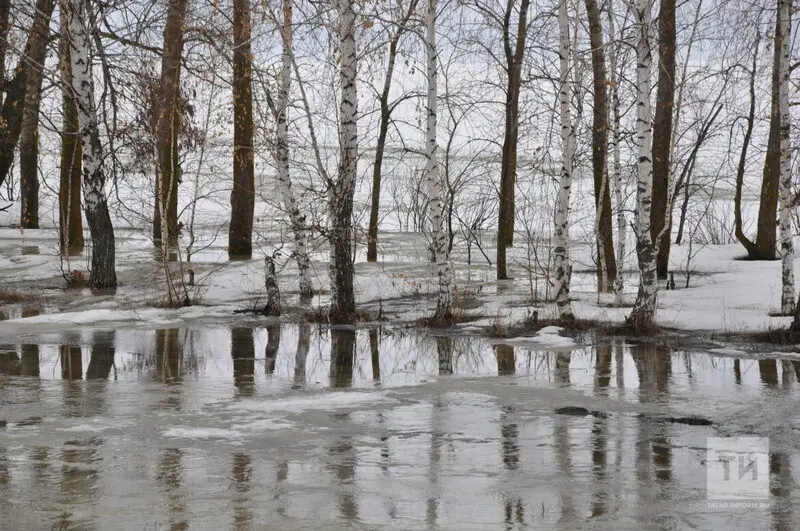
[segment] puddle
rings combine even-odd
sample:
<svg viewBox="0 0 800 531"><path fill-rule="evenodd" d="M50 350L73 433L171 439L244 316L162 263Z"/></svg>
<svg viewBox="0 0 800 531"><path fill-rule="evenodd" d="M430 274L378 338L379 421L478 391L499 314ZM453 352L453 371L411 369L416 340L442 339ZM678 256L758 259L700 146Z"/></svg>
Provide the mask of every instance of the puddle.
<svg viewBox="0 0 800 531"><path fill-rule="evenodd" d="M330 330L310 325L287 325L264 328L196 328L149 330L81 330L41 335L28 345L0 344L0 419L8 422L0 431L0 510L4 523L16 529L196 528L501 528L648 528L793 527L800 453L797 405L800 394L800 362L787 358L738 359L735 353L688 352L622 342L551 353L474 338L431 337L407 330ZM707 437L768 436L767 497L746 510L710 506L706 497Z"/></svg>

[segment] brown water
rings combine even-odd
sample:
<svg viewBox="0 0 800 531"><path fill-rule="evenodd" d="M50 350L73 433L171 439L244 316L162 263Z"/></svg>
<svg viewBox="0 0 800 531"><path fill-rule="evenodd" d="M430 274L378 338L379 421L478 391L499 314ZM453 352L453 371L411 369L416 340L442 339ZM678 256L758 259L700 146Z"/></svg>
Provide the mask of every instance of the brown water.
<svg viewBox="0 0 800 531"><path fill-rule="evenodd" d="M619 343L580 348L570 353L537 352L492 345L478 338L436 338L399 330L330 331L306 325L287 325L265 329L76 330L66 334L43 334L27 345L0 345L0 418L9 422L0 432L0 529L256 529L339 528L444 529L585 528L632 529L793 528L800 443L797 435L800 364L789 358L737 359L727 356ZM706 498L706 438L745 435L769 437L769 501L755 509L710 508ZM598 412L584 417L555 414L561 406L583 407ZM692 416L709 419L713 426L680 425L667 419Z"/></svg>

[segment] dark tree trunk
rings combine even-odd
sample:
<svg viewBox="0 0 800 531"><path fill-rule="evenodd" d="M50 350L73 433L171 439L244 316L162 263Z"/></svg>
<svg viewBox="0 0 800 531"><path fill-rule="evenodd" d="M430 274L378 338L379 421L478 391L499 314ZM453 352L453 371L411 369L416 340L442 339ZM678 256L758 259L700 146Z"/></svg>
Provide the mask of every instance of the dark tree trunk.
<svg viewBox="0 0 800 531"><path fill-rule="evenodd" d="M233 19L234 39L233 69L234 137L234 153L233 186L231 194L231 217L229 227L229 258L251 258L255 195L253 145L252 74L250 36L251 34L249 0L233 0L234 15Z"/></svg>
<svg viewBox="0 0 800 531"><path fill-rule="evenodd" d="M3 103L1 121L5 126L0 128L0 185L4 182L13 164L15 150L21 135L26 96L26 89L28 85L28 76L34 75L33 70L44 62L49 23L55 4L55 0L37 0L32 25L28 33L28 37L23 56L19 60L13 77L6 86L6 97Z"/></svg>
<svg viewBox="0 0 800 531"><path fill-rule="evenodd" d="M44 73L41 65L45 62L50 20L55 4L55 0L47 0L48 4L41 7L50 11L37 12L37 17L29 39L29 62L26 66L27 71L24 104L19 140L21 216L20 228L39 229L39 202L38 149L39 145L38 136L39 115L42 92L42 82Z"/></svg>
<svg viewBox="0 0 800 531"><path fill-rule="evenodd" d="M252 328L238 328L236 327L231 329L231 352L233 363L233 370L234 386L239 396L250 396L254 393L255 363L255 348Z"/></svg>
<svg viewBox="0 0 800 531"><path fill-rule="evenodd" d="M158 107L157 139L159 163L159 171L157 177L157 196L154 220L154 239L158 244L166 236L168 246L177 244L178 233L177 214L177 197L180 178L180 168L177 148L181 121L180 110L180 71L183 46L184 29L188 0L172 0L169 4L164 32L164 46L162 55L161 78L159 89L160 100Z"/></svg>
<svg viewBox="0 0 800 531"><path fill-rule="evenodd" d="M527 14L530 0L521 0L519 14L515 47L512 51L511 35L511 17L513 13L514 0L508 0L503 23L503 42L507 73L504 141L502 150L497 243L497 280L508 279L507 271L506 248L513 246L515 219L515 192L519 119L519 100L522 69L527 31Z"/></svg>
<svg viewBox="0 0 800 531"><path fill-rule="evenodd" d="M356 333L354 330L338 329L331 329L331 348L330 383L331 387L349 387L352 385L356 343Z"/></svg>
<svg viewBox="0 0 800 531"><path fill-rule="evenodd" d="M613 241L612 214L607 162L608 146L608 104L607 81L601 17L596 0L585 0L589 25L590 42L592 53L593 83L594 99L592 140L592 159L594 183L595 208L599 215L597 222L598 276L598 291L607 292L612 290L616 279L616 262Z"/></svg>
<svg viewBox="0 0 800 531"><path fill-rule="evenodd" d="M367 262L377 262L377 245L379 209L382 168L385 146L391 115L391 111L388 100L395 63L399 33L389 42L389 55L383 90L380 97L380 121L373 172L373 179L371 195L371 204L368 234Z"/></svg>
<svg viewBox="0 0 800 531"><path fill-rule="evenodd" d="M82 361L82 352L80 347L63 345L60 348L61 376L63 380L81 380L83 376Z"/></svg>
<svg viewBox="0 0 800 531"><path fill-rule="evenodd" d="M103 338L95 337L95 343L91 349L91 353L85 376L87 380L92 379L108 379L114 363L115 352L113 334L109 337Z"/></svg>
<svg viewBox="0 0 800 531"><path fill-rule="evenodd" d="M777 228L777 207L779 192L780 168L780 129L781 123L779 105L779 73L782 38L780 30L781 22L781 10L777 8L775 35L773 47L774 51L771 98L771 115L766 157L764 166L755 246L752 251L748 250L750 259L763 260L772 260L776 258Z"/></svg>
<svg viewBox="0 0 800 531"><path fill-rule="evenodd" d="M754 44L749 83L749 107L748 114L746 118L746 127L736 175L736 184L734 202L734 209L735 235L737 239L747 250L748 256L752 257L757 254L756 246L744 233L742 219L741 204L743 184L747 161L747 156L755 121L756 94L755 87L756 73L758 54L760 39Z"/></svg>
<svg viewBox="0 0 800 531"><path fill-rule="evenodd" d="M667 220L668 198L674 105L676 58L676 0L662 0L660 12L658 17L659 33L658 51L659 55L659 71L655 114L653 126L653 142L652 146L653 164L653 187L650 231L652 240L658 251L657 260L657 279L667 279L671 234L671 217Z"/></svg>
<svg viewBox="0 0 800 531"><path fill-rule="evenodd" d="M382 169L386 140L393 107L389 103L389 98L398 49L399 40L405 31L408 23L415 10L417 0L412 0L405 15L398 25L389 42L389 52L384 84L379 100L381 113L378 138L373 172L373 182L371 196L371 205L368 233L367 262L377 262L377 256L378 220L379 216Z"/></svg>
<svg viewBox="0 0 800 531"><path fill-rule="evenodd" d="M72 82L69 45L65 17L61 17L62 21L61 37L59 43L59 51L62 87L62 109L61 158L59 196L59 223L60 251L62 255L73 255L84 251L84 243L81 208L81 169L81 147L79 135L78 112L71 88Z"/></svg>

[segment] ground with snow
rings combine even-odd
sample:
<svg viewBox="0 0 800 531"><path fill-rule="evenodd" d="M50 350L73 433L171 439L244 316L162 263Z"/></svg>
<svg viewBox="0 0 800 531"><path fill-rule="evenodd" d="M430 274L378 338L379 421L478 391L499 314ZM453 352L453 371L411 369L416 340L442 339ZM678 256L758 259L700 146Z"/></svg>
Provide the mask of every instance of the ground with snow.
<svg viewBox="0 0 800 531"><path fill-rule="evenodd" d="M55 231L0 229L0 269L4 288L31 296L31 301L0 306L4 319L0 324L0 335L53 328L115 324L170 325L199 321L222 322L254 318L233 315L233 310L258 307L263 298L263 254L275 250L263 245L253 260L228 262L224 239L217 237L188 263L171 263L172 274L188 278L188 268L196 272L197 285L188 289L198 304L175 311L156 307L162 299L164 271L145 232L133 230L119 231L117 243L120 287L115 294L93 294L87 289L67 289L62 272L87 269L86 257L72 257L68 263L58 256ZM737 245L690 247L673 245L671 263L678 289L660 292L657 321L660 326L693 331L752 332L787 326L790 318L773 316L780 304L780 261L760 262L741 260L744 250ZM512 280L497 282L494 269L473 247L469 263L464 245L457 245L453 253L456 278L454 300L459 312L473 319L463 330L494 325L510 327L537 311L540 319L556 317L555 307L544 300L549 296L549 281L530 258L534 246L521 242L512 251ZM357 248L356 287L358 303L364 308L393 322L406 323L431 314L435 306L436 280L434 268L428 263L425 237L415 233L382 233L378 263L365 263L363 245ZM574 267L572 294L577 318L623 323L635 298L638 276L631 256L626 263L626 307L614 308L612 295L596 296L590 247L576 243L571 252ZM324 309L328 302L327 249L319 243L312 254L316 295L310 305L300 306L297 290L296 267L285 249L280 256L280 282L289 319L296 319L302 311ZM535 341L558 344L558 334L546 334ZM495 249L483 247L487 257L494 258ZM686 288L687 256L689 280Z"/></svg>

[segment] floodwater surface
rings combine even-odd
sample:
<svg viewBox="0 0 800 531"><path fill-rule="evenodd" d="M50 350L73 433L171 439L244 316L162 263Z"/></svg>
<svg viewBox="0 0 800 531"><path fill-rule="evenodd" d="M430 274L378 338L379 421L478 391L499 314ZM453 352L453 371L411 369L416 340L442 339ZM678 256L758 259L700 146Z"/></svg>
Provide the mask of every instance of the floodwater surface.
<svg viewBox="0 0 800 531"><path fill-rule="evenodd" d="M480 338L434 337L399 329L330 330L306 324L248 328L178 328L158 330L88 330L39 335L24 345L0 345L0 420L8 423L0 429L0 529L508 529L539 528L577 529L792 528L797 518L795 482L800 470L797 403L800 398L800 362L778 356L739 360L735 354L676 351L657 346L622 342L583 347L567 352L540 352L490 343ZM748 509L719 508L706 500L707 437L759 436L769 438L768 497Z"/></svg>

